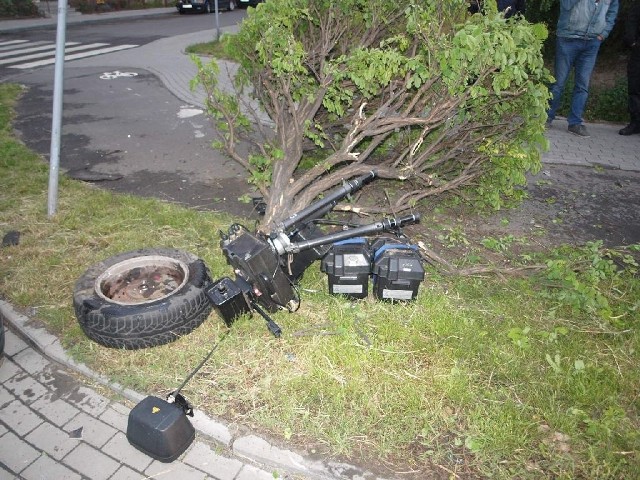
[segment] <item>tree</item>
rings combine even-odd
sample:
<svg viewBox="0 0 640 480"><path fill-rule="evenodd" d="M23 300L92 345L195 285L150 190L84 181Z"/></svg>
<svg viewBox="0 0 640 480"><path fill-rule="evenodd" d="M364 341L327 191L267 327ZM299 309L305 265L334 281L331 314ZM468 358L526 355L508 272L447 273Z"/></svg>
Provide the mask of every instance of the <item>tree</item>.
<svg viewBox="0 0 640 480"><path fill-rule="evenodd" d="M485 15L469 15L466 0L399 2L390 0L270 0L249 11L237 34L229 39L229 49L240 64L235 83L245 94L225 92L218 84L217 63L199 64L198 80L207 91L207 105L219 135L218 146L249 171L251 181L265 199L267 207L261 227L265 231L346 179L375 169L380 177L403 182L392 192L387 192L387 206L370 204L367 210L400 212L413 208L427 197L468 187L485 202L499 208L502 196L517 193L514 187L525 183L525 172L539 168L540 151L546 144L543 134L548 93L545 83L551 79L542 62L541 49L547 29L520 19L505 20L490 1ZM249 90L273 123L267 124L250 117L253 109L242 102ZM252 145L246 154L239 146L246 143Z"/></svg>

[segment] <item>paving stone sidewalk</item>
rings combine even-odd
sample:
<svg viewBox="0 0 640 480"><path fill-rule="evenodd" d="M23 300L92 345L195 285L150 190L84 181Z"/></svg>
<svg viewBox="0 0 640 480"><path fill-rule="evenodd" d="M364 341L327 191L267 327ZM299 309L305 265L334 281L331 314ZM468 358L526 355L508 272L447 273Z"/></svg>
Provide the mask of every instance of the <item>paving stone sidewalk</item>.
<svg viewBox="0 0 640 480"><path fill-rule="evenodd" d="M108 480L158 478L213 480L334 479L371 480L380 478L348 464L306 458L299 453L275 446L266 439L239 428L232 428L197 411L191 421L196 429L196 440L175 462L165 463L153 459L130 445L125 435L130 409L145 396L108 381L67 356L57 339L0 299L0 315L5 325L5 357L0 367L0 479L84 479Z"/></svg>
<svg viewBox="0 0 640 480"><path fill-rule="evenodd" d="M209 442L198 440L180 460L171 464L159 463L130 446L126 438L126 431L129 408L122 403L114 401L87 386L68 370L45 357L9 329L6 333L6 357L0 369L0 408L3 416L0 422L0 478L49 479L118 479L172 476L181 479L274 479L272 473L245 463L235 458L220 455Z"/></svg>

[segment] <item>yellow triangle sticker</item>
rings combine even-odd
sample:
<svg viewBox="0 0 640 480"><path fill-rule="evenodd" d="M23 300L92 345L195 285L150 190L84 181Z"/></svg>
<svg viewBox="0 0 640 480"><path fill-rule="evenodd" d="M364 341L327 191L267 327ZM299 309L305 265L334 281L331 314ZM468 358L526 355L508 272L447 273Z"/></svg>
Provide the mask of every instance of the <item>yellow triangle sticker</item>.
<svg viewBox="0 0 640 480"><path fill-rule="evenodd" d="M154 414L159 412L160 410L160 408L156 406L155 405L152 409L152 413Z"/></svg>

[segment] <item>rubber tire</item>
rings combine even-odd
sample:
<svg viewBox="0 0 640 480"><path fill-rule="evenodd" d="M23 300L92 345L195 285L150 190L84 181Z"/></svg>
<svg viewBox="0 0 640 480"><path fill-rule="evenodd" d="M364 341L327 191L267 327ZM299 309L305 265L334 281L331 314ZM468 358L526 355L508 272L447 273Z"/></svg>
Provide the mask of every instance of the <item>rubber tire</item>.
<svg viewBox="0 0 640 480"><path fill-rule="evenodd" d="M157 248L137 250L114 256L90 267L77 281L74 288L73 299L75 314L82 329L89 338L106 347L131 350L151 347L169 343L197 328L210 314L212 306L204 290L212 282L207 269L203 261L190 253L174 249ZM162 256L181 261L188 266L187 282L171 294L148 303L123 305L109 300L96 292L96 281L107 269L123 261L146 256Z"/></svg>

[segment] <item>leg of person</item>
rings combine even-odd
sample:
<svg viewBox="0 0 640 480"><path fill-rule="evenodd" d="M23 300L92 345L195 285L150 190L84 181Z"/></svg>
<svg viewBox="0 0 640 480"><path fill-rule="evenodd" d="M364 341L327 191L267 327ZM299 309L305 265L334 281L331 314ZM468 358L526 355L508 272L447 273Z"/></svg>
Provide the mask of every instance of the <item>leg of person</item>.
<svg viewBox="0 0 640 480"><path fill-rule="evenodd" d="M564 88L574 62L575 56L577 51L575 47L576 41L572 39L558 37L556 41L555 68L554 69L555 83L551 85L550 90L552 96L547 114L547 124L553 120L560 105Z"/></svg>
<svg viewBox="0 0 640 480"><path fill-rule="evenodd" d="M579 40L580 44L579 51L575 58L575 82L570 111L568 118L569 130L570 132L580 136L590 136L583 124L583 114L588 97L590 79L594 67L601 42L596 39L591 40Z"/></svg>
<svg viewBox="0 0 640 480"><path fill-rule="evenodd" d="M630 53L627 67L628 89L628 108L630 116L630 123L618 132L622 135L630 135L640 133L640 48L633 48Z"/></svg>

